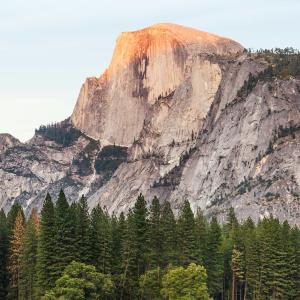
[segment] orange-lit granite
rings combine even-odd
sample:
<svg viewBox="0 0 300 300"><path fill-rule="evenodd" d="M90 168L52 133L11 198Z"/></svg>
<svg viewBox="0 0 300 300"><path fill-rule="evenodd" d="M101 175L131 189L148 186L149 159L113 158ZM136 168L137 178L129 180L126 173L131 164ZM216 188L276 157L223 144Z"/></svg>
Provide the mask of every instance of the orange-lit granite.
<svg viewBox="0 0 300 300"><path fill-rule="evenodd" d="M187 119L177 125L173 123L173 130L178 131L177 126L189 126L193 122L192 128L199 125L200 120L206 115L212 100L212 96L217 90L221 77L221 72L218 64L213 64L202 58L200 59L196 56L208 54L229 57L239 55L244 49L241 45L234 41L194 29L172 24L157 24L141 30L122 33L117 40L111 63L108 68L99 79L89 77L82 88L71 119L74 125L91 136L100 140L105 144L115 143L129 146L139 137L146 117L151 107L161 98L173 93L185 80L190 80L193 88L191 97L194 113L186 117ZM167 110L160 117L158 125L163 124L168 117ZM186 132L179 130L182 134Z"/></svg>

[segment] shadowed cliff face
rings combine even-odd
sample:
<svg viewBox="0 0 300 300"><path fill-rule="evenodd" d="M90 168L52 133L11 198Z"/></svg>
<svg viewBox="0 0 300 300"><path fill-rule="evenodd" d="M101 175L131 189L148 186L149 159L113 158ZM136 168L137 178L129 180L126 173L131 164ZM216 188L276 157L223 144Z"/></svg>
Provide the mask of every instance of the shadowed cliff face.
<svg viewBox="0 0 300 300"><path fill-rule="evenodd" d="M217 88L210 89L205 87L201 90L194 84L198 81L204 84L211 82L211 73L220 72L215 64L205 64L204 60L195 58L201 54L220 55L224 57L232 57L243 51L243 47L234 41L196 30L172 24L158 24L147 28L133 32L122 33L118 39L110 66L99 79L93 78L87 79L81 90L77 103L71 118L74 126L78 128L90 136L101 141L105 144L115 143L121 145L130 146L138 138L143 127L144 122L148 117L153 105L160 99L169 95L184 81L192 77L191 84L191 90L197 91L191 96L203 98L199 108L202 112L202 116L206 115L211 101L207 98L212 97ZM216 87L220 78L214 78ZM204 76L208 70L207 78Z"/></svg>

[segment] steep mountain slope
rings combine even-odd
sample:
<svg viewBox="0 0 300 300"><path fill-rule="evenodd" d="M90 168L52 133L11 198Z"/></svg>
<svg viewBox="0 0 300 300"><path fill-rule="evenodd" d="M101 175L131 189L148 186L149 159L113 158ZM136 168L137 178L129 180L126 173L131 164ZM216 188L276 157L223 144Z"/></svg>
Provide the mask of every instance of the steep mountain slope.
<svg viewBox="0 0 300 300"><path fill-rule="evenodd" d="M75 202L82 194L88 195L90 208L99 203L112 212L128 211L139 193L144 193L149 202L156 194L161 201L168 199L174 208L178 207L184 199L190 199L194 211L200 206L207 215L218 214L221 219L230 206L234 206L240 219L251 215L254 219L271 214L299 225L300 202L299 148L300 122L300 80L287 75L279 76L271 71L275 66L284 62L284 57L276 54L279 60L275 62L270 55L247 54L242 46L231 40L177 25L169 24L158 24L135 32L122 33L118 40L110 66L100 78L88 78L83 85L71 118L55 126L41 127L29 143L22 144L12 139L0 139L0 207L9 208L14 201L19 201L29 211L32 206L40 208L47 190L54 196L62 186L67 194Z"/></svg>

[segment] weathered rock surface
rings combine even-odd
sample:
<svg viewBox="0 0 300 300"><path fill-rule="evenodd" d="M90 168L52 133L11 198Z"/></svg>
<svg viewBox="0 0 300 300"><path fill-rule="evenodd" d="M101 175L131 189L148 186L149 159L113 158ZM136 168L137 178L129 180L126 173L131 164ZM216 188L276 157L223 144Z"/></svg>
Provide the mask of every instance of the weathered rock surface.
<svg viewBox="0 0 300 300"><path fill-rule="evenodd" d="M249 56L239 44L231 40L173 24L159 24L134 32L124 33L119 37L110 66L100 78L88 78L83 85L75 108L70 120L63 122L56 127L39 130L30 142L23 144L9 136L0 135L0 208L8 209L14 201L18 201L29 211L32 206L40 208L47 191L55 196L60 188L64 188L69 199L75 201L83 194L87 195L91 208L99 203L111 212L129 211L139 193L143 193L149 202L155 194L161 201L169 200L174 208L178 208L184 199L189 199L195 211L200 206L208 216L216 214L222 219L232 205L241 219L250 216L256 219L271 214L299 225L300 203L300 80L292 78L281 80L260 80L249 90L244 90L244 82L265 69L268 63L264 59Z"/></svg>
<svg viewBox="0 0 300 300"><path fill-rule="evenodd" d="M189 80L191 101L195 108L195 102L199 101L197 111L192 118L199 119L206 114L210 104L207 98L211 97L217 88L220 78L220 71L217 64L212 64L203 59L197 57L201 54L211 54L223 56L232 56L242 52L244 48L234 41L196 30L172 24L158 24L138 31L122 33L118 39L110 66L100 78L88 78L82 87L78 100L71 118L74 125L88 135L105 143L129 146L138 138L143 127L143 123L152 107L159 99L170 94L185 80ZM200 124L198 120L193 120L192 128ZM189 124L181 124L174 121L175 131L177 124L182 127ZM158 118L165 118L163 111ZM190 126L185 130L191 130ZM201 99L197 99L200 94Z"/></svg>

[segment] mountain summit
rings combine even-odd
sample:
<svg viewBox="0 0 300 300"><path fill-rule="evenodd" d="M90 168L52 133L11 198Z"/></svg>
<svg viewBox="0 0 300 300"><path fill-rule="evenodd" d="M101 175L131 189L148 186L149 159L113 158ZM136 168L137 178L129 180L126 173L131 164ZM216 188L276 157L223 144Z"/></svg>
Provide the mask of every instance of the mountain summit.
<svg viewBox="0 0 300 300"><path fill-rule="evenodd" d="M300 70L300 55L292 49L248 53L240 44L229 39L174 24L158 24L141 30L121 34L117 41L111 64L100 78L88 78L83 85L72 116L61 123L40 127L31 141L23 144L7 135L0 136L0 207L7 211L14 202L18 202L29 212L32 207L40 208L48 191L54 200L62 187L68 198L76 202L83 193L88 197L90 208L99 204L106 207L109 212L128 212L141 192L149 202L156 195L161 202L168 200L174 209L179 208L185 199L189 200L194 211L201 207L207 216L217 215L221 219L226 215L229 208L234 207L238 217L242 219L250 216L255 220L272 214L280 219L299 225L300 205Z"/></svg>
<svg viewBox="0 0 300 300"><path fill-rule="evenodd" d="M93 78L87 79L82 88L71 119L75 126L92 137L106 143L115 143L130 146L140 133L148 110L161 97L166 96L172 92L188 77L196 55L207 55L234 56L241 53L244 49L240 44L228 39L204 32L174 24L157 24L141 30L122 33L117 40L116 45L110 66L99 79Z"/></svg>

